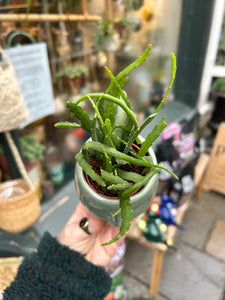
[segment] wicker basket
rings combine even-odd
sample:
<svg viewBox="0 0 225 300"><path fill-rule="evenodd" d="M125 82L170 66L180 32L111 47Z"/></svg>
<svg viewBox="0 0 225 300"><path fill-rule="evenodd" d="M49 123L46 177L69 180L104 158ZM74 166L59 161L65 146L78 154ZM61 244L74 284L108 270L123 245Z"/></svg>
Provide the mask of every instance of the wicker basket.
<svg viewBox="0 0 225 300"><path fill-rule="evenodd" d="M0 46L0 53L4 60L0 60L0 108L1 106L0 113L0 132L9 131L16 128L23 123L27 119L29 115L29 111L23 98L21 92L19 85L13 65L4 53Z"/></svg>
<svg viewBox="0 0 225 300"><path fill-rule="evenodd" d="M23 231L29 228L37 219L40 213L40 202L35 189L31 189L24 179L18 179L14 180L11 180L0 184L0 228L8 232L13 233L18 233Z"/></svg>

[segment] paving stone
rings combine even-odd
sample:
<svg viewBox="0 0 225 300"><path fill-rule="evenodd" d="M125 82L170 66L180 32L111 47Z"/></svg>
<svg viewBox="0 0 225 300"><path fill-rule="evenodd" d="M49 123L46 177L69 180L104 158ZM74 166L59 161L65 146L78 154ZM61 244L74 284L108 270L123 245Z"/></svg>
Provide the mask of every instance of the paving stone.
<svg viewBox="0 0 225 300"><path fill-rule="evenodd" d="M221 300L225 281L225 265L212 257L188 246L181 243L177 252L167 252L164 261L160 285L160 293L174 300Z"/></svg>
<svg viewBox="0 0 225 300"><path fill-rule="evenodd" d="M225 263L222 263L216 259L181 242L178 246L178 251L168 251L165 256L163 264L161 279L159 287L159 296L174 300L221 300L225 279ZM125 270L128 272L129 276L135 279L137 283L131 288L136 290L145 291L143 285L149 287L153 257L153 251L133 241L130 241L127 247ZM130 286L132 285L132 281L129 277L127 280L131 282Z"/></svg>
<svg viewBox="0 0 225 300"><path fill-rule="evenodd" d="M225 261L225 222L221 220L217 220L215 225L213 229L210 237L207 243L206 248L206 252L216 257Z"/></svg>
<svg viewBox="0 0 225 300"><path fill-rule="evenodd" d="M148 286L149 286L153 259L153 250L141 245L138 243L134 241L130 240L128 243L126 251L125 260L125 269L128 273L134 277L138 278L139 280Z"/></svg>
<svg viewBox="0 0 225 300"><path fill-rule="evenodd" d="M215 220L215 216L210 213L204 210L200 207L196 205L191 205L189 209L187 211L184 217L182 224L185 228L183 232L182 230L177 231L175 242L175 244L177 240L180 241L186 242L191 245L199 249L203 249L204 248L210 232L212 227L213 227Z"/></svg>
<svg viewBox="0 0 225 300"><path fill-rule="evenodd" d="M79 202L79 199L75 187L74 179L66 185L54 196L49 201L42 205L42 209L41 214L37 222L34 226L36 230L41 236L47 229L53 236L57 236L61 231L73 213L76 207Z"/></svg>
<svg viewBox="0 0 225 300"><path fill-rule="evenodd" d="M132 276L125 271L124 274L124 284L128 289L128 291L127 300L149 300L153 299L149 294L149 286L146 286L146 284L143 284L138 281ZM170 300L167 298L165 298L161 295L156 295L158 296L154 297L154 300Z"/></svg>
<svg viewBox="0 0 225 300"><path fill-rule="evenodd" d="M202 207L204 210L208 212L212 215L217 219L220 219L225 221L225 195L218 193L211 191L213 192L207 192L203 191L203 192L199 201L198 200L198 205Z"/></svg>

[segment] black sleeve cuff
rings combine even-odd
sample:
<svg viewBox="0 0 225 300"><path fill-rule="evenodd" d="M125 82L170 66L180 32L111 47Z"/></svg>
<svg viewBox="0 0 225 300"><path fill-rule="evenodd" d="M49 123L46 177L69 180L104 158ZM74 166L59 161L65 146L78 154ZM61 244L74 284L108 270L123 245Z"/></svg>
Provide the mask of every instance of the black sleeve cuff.
<svg viewBox="0 0 225 300"><path fill-rule="evenodd" d="M4 294L4 300L13 299L13 300L28 299L44 299L48 300L53 299L55 300L60 299L81 299L83 300L88 299L98 300L103 299L109 293L112 282L110 277L103 268L95 265L87 261L82 254L71 250L67 247L62 245L48 233L45 233L39 245L37 253L34 253L25 258L19 269L18 274L15 280L8 289L7 288Z"/></svg>

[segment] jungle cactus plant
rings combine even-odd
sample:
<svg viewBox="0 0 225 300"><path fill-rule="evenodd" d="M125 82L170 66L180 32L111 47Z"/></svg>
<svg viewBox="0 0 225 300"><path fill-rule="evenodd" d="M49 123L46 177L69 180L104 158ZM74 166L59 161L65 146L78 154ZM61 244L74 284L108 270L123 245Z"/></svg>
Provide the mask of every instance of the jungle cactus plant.
<svg viewBox="0 0 225 300"><path fill-rule="evenodd" d="M133 218L132 207L130 201L130 195L147 184L152 177L162 169L165 169L162 164L153 164L150 156L146 155L148 150L159 136L166 126L165 117L160 121L148 135L146 139L142 142L139 137L142 131L156 116L166 99L174 81L176 70L176 60L174 54L171 54L172 66L172 73L170 83L165 95L154 114L151 115L139 126L134 113L125 92L122 88L128 79L127 74L136 68L145 61L151 50L151 45L149 45L143 55L123 70L115 78L110 70L106 67L111 82L107 90L103 93L90 93L83 96L75 102L67 102L66 105L74 116L80 120L80 124L68 122L68 121L55 124L56 127L63 127L82 128L91 135L91 139L84 144L80 152L75 158L83 170L99 188L102 194L109 193L120 198L120 209L117 213L121 213L122 223L120 229L120 233L109 242L102 245L106 245L114 242L128 232ZM92 105L95 112L92 120L88 115L79 105L85 99L88 99ZM135 153L133 146L135 143L140 146ZM174 174L167 170L171 174L176 177Z"/></svg>

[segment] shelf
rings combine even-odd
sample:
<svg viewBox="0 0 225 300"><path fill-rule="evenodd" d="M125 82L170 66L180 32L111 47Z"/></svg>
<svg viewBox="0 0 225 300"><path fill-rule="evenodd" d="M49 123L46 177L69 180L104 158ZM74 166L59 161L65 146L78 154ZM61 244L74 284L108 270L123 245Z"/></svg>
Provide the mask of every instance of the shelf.
<svg viewBox="0 0 225 300"><path fill-rule="evenodd" d="M53 22L66 21L70 22L83 21L99 21L101 20L101 16L97 15L91 15L87 14L83 15L69 14L37 14L33 13L28 15L26 14L0 14L0 22L3 21L8 21L19 22L23 21L42 22Z"/></svg>
<svg viewBox="0 0 225 300"><path fill-rule="evenodd" d="M95 53L93 50L85 50L87 51L83 50L85 51L80 51L72 53L62 57L59 57L53 60L53 63L56 63L61 62L65 60L71 59L72 58L76 58L87 55Z"/></svg>
<svg viewBox="0 0 225 300"><path fill-rule="evenodd" d="M29 6L26 4L17 4L13 5L8 5L2 6L0 7L0 11L6 10L17 9L26 8ZM37 3L35 3L31 6L34 7L41 7L41 4Z"/></svg>

